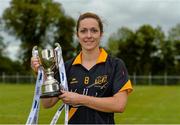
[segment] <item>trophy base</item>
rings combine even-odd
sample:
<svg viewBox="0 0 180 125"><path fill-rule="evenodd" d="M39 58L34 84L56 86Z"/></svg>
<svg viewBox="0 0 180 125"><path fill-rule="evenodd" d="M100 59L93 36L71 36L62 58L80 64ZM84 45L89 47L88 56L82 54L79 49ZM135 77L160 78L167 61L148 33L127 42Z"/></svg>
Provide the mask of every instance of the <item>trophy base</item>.
<svg viewBox="0 0 180 125"><path fill-rule="evenodd" d="M55 91L57 92L49 92L41 94L40 98L47 98L56 97L60 95L62 93L59 91Z"/></svg>

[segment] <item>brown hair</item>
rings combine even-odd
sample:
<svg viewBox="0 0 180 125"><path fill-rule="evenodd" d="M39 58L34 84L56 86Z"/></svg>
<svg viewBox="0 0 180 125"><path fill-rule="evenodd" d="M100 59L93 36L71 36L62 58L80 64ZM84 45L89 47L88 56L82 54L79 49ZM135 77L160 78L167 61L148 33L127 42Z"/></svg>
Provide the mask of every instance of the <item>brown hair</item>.
<svg viewBox="0 0 180 125"><path fill-rule="evenodd" d="M97 20L98 24L99 24L100 32L103 33L103 24L100 18L97 14L89 12L87 12L79 16L76 27L76 31L78 32L80 23L80 21L86 18L92 18L96 20Z"/></svg>

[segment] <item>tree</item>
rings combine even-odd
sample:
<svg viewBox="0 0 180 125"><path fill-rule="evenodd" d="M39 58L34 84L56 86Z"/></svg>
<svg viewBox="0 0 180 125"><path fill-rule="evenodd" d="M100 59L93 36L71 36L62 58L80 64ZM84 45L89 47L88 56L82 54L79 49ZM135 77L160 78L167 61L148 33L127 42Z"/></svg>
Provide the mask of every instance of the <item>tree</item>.
<svg viewBox="0 0 180 125"><path fill-rule="evenodd" d="M132 31L129 29L125 27L120 28L117 32L117 33L112 34L108 40L108 41L107 45L109 50L110 50L110 53L114 56L115 56L120 52L118 51L122 51L123 50L119 49L120 44L126 43L128 40L129 39L130 39L132 35L133 37L133 31Z"/></svg>
<svg viewBox="0 0 180 125"><path fill-rule="evenodd" d="M20 0L22 1L16 0L12 0L10 4L10 7L5 10L3 14L3 18L5 23L6 30L13 35L15 35L17 39L18 39L22 42L20 46L21 50L19 54L21 60L22 58L23 64L28 70L30 68L29 63L30 63L30 59L33 46L37 45L38 46L44 48L48 45L48 44L52 46L55 42L59 42L62 47L63 52L63 56L67 59L71 57L73 52L74 48L72 44L73 40L73 36L75 23L73 19L65 14L61 4L54 2L51 0Z"/></svg>
<svg viewBox="0 0 180 125"><path fill-rule="evenodd" d="M4 54L4 49L5 51L6 46L3 41L3 37L1 35L0 33L0 57L1 56ZM1 27L3 27L2 24L2 19L0 17L0 32L1 34L1 32L3 28Z"/></svg>
<svg viewBox="0 0 180 125"><path fill-rule="evenodd" d="M180 72L179 73L180 69L180 62L179 58L176 58L180 56L180 23L176 25L169 30L168 35L168 40L171 44L171 48L172 48L171 50L173 51L173 55L172 53L171 56L173 58L169 59L169 62L173 62L174 66L175 67L171 68L171 71L172 73L177 75L178 74L179 76ZM169 57L169 56L170 55L166 56Z"/></svg>
<svg viewBox="0 0 180 125"><path fill-rule="evenodd" d="M4 37L0 36L0 55L3 55L4 51L5 45L3 42L3 38Z"/></svg>
<svg viewBox="0 0 180 125"><path fill-rule="evenodd" d="M171 41L180 41L180 23L178 24L174 27L171 28L168 33L168 39Z"/></svg>
<svg viewBox="0 0 180 125"><path fill-rule="evenodd" d="M25 73L25 70L23 70L23 67L22 67L20 62L16 61L12 61L10 58L6 57L6 55L5 51L7 47L7 45L3 42L3 38L4 37L0 36L0 74L4 72L8 73L8 74L12 73L11 74L18 72L17 71L20 73L23 73L21 72Z"/></svg>
<svg viewBox="0 0 180 125"><path fill-rule="evenodd" d="M146 74L146 75L150 73L155 74L164 72L165 66L165 64L162 65L161 62L163 62L165 58L164 57L164 53L166 53L168 47L166 48L164 47L168 44L165 43L165 36L160 27L153 28L152 26L148 25L143 25L134 32L133 31L129 29L124 27L119 29L118 32L110 37L110 42L109 40L108 45L113 45L112 43L116 42L116 43L115 48L118 48L118 50L112 50L117 52L116 56L123 59L125 62L127 66L129 73L133 74L134 71L137 74L143 75L141 74ZM119 46L117 47L116 46L117 44ZM156 66L160 65L159 66L159 67Z"/></svg>
<svg viewBox="0 0 180 125"><path fill-rule="evenodd" d="M129 73L131 74L136 71L138 66L137 66L139 57L137 49L139 48L138 45L137 46L135 42L134 44L135 35L133 31L128 28L124 27L120 28L117 32L118 33L115 33L111 36L109 40L111 40L108 43L108 47L110 52L113 51L114 51L113 53L117 54L113 56L116 56L124 60L126 63ZM113 50L111 46L112 46L114 45L114 46ZM115 42L117 44L114 44Z"/></svg>

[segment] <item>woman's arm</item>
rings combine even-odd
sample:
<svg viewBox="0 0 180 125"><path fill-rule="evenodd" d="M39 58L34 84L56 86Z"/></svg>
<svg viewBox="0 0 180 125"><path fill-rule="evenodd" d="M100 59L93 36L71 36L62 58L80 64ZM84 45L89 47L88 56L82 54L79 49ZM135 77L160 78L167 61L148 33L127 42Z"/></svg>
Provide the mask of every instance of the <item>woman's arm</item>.
<svg viewBox="0 0 180 125"><path fill-rule="evenodd" d="M54 97L50 98L45 98L41 99L42 104L44 108L51 108L52 107L57 103L59 99L57 97Z"/></svg>
<svg viewBox="0 0 180 125"><path fill-rule="evenodd" d="M104 112L123 112L125 108L128 96L127 91L124 91L116 93L113 97L95 97L83 95L72 92L68 92L62 91L63 94L58 97L65 103L73 105L81 105L86 106L93 109Z"/></svg>

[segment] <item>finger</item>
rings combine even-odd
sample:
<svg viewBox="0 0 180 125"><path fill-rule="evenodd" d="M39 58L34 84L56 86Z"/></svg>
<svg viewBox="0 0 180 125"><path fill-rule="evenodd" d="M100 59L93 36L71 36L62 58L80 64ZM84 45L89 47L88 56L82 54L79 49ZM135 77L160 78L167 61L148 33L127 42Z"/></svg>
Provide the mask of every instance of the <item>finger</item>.
<svg viewBox="0 0 180 125"><path fill-rule="evenodd" d="M34 67L38 64L39 64L39 62L37 58L32 57L31 60L31 66Z"/></svg>
<svg viewBox="0 0 180 125"><path fill-rule="evenodd" d="M35 72L37 72L39 65L40 64L34 64L36 65L32 64L31 67L34 71Z"/></svg>
<svg viewBox="0 0 180 125"><path fill-rule="evenodd" d="M66 91L62 90L60 90L62 94L66 93Z"/></svg>
<svg viewBox="0 0 180 125"><path fill-rule="evenodd" d="M31 57L31 62L34 63L35 62L40 64L41 63L40 58L36 57Z"/></svg>
<svg viewBox="0 0 180 125"><path fill-rule="evenodd" d="M36 62L34 61L38 62L39 60L39 58L35 57L31 57L31 62Z"/></svg>
<svg viewBox="0 0 180 125"><path fill-rule="evenodd" d="M57 97L61 99L65 98L65 96L66 95L62 94Z"/></svg>
<svg viewBox="0 0 180 125"><path fill-rule="evenodd" d="M34 66L36 68L37 68L41 65L39 63L35 63Z"/></svg>

